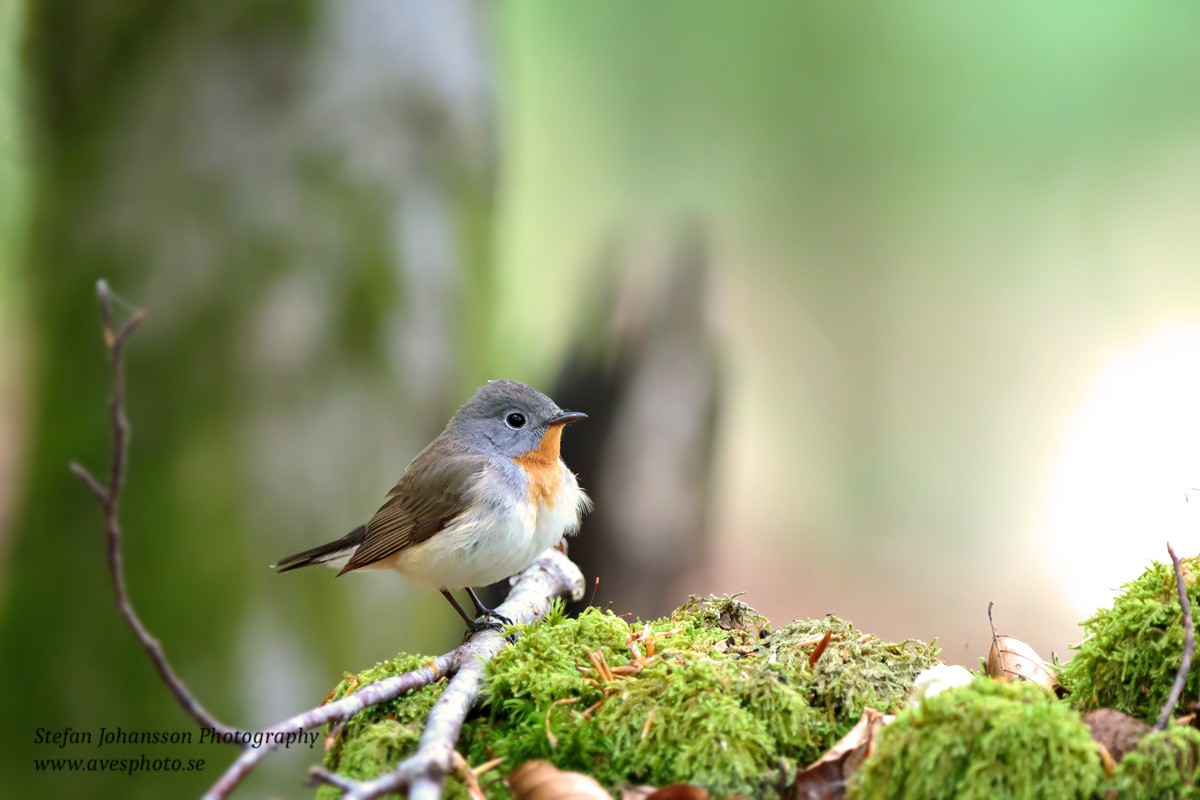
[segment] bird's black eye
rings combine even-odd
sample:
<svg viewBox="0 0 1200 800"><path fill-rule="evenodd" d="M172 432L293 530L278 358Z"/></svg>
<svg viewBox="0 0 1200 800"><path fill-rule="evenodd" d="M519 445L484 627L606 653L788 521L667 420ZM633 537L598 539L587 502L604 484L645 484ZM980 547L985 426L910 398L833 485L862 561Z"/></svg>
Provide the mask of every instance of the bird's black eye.
<svg viewBox="0 0 1200 800"><path fill-rule="evenodd" d="M518 429L523 428L526 424L526 419L524 415L518 412L514 412L507 415L505 419L506 424L513 429Z"/></svg>

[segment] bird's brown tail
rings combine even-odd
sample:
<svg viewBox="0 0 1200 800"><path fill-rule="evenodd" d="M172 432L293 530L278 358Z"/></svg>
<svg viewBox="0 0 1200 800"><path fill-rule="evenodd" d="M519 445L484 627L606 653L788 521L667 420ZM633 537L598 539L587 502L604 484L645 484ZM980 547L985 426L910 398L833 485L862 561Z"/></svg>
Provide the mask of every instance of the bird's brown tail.
<svg viewBox="0 0 1200 800"><path fill-rule="evenodd" d="M339 539L287 557L282 559L272 566L280 573L312 565L348 558L363 541L366 533L366 526L360 526Z"/></svg>

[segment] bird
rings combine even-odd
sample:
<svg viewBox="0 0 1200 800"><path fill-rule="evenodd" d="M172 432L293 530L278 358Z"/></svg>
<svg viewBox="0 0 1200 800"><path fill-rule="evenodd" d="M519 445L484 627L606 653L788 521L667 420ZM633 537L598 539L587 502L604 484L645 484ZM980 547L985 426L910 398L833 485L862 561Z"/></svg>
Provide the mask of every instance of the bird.
<svg viewBox="0 0 1200 800"><path fill-rule="evenodd" d="M280 573L320 563L340 568L338 576L360 569L391 569L440 591L473 632L512 621L482 604L472 587L489 585L523 571L546 549L579 530L582 516L593 508L590 500L559 455L563 427L586 418L586 414L562 410L549 397L525 384L509 380L492 380L482 386L453 414L442 432L412 460L373 518L338 539L282 559L272 566ZM471 619L449 590L466 589L478 616Z"/></svg>

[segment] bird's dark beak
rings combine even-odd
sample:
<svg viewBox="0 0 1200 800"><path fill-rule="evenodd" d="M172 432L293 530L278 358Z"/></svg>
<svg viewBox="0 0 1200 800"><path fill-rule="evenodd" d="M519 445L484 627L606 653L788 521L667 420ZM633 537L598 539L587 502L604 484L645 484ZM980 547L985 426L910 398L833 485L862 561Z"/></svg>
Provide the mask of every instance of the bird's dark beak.
<svg viewBox="0 0 1200 800"><path fill-rule="evenodd" d="M568 412L564 411L547 421L546 426L565 425L587 418L587 415L581 412Z"/></svg>

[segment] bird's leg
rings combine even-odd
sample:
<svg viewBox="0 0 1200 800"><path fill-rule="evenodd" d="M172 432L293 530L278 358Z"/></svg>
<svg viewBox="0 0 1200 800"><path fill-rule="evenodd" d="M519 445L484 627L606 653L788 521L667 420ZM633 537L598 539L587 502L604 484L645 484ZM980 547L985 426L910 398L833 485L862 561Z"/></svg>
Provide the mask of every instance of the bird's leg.
<svg viewBox="0 0 1200 800"><path fill-rule="evenodd" d="M483 621L479 621L468 616L468 615L448 590L442 588L441 592L454 608L466 623L469 629L473 632L477 632L486 629L496 627L495 623L489 622L486 618L487 614L480 614L485 617ZM478 607L478 601L472 593L472 598Z"/></svg>
<svg viewBox="0 0 1200 800"><path fill-rule="evenodd" d="M471 587L465 587L467 592L475 606L478 615L484 617L490 617L507 625L513 625L512 620L492 609L485 607L481 602Z"/></svg>

